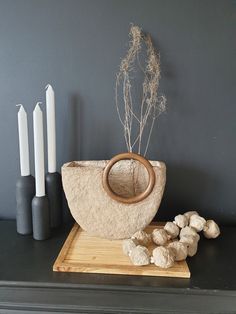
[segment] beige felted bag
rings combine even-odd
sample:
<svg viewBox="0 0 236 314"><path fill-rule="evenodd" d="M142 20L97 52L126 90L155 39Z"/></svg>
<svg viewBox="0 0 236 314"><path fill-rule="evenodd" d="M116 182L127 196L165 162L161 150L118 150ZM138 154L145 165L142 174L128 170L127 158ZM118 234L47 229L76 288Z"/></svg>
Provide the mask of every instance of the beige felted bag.
<svg viewBox="0 0 236 314"><path fill-rule="evenodd" d="M132 153L123 153L114 157L109 161L75 161L64 164L62 168L62 176L63 186L70 210L72 215L76 221L82 228L92 235L109 239L122 239L131 237L137 230L142 230L151 222L158 210L162 197L165 185L166 177L166 168L164 162L150 161L150 162L140 155Z"/></svg>

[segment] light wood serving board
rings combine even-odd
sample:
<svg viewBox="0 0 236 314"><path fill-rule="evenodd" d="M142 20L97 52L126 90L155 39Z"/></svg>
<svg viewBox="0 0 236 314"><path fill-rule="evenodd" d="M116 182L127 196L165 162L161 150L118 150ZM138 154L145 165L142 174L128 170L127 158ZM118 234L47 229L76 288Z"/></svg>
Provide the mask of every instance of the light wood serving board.
<svg viewBox="0 0 236 314"><path fill-rule="evenodd" d="M132 265L128 257L123 254L122 249L122 240L107 240L88 235L88 233L84 231L76 224L75 224L72 229L63 246L53 266L53 271L64 272L100 273L107 274L139 275L148 276L178 277L181 278L190 278L190 272L186 261L176 262L173 267L166 269L160 268L152 264L145 266L136 266ZM154 228L163 228L163 225L153 225L155 224L149 226L144 230L150 234ZM151 253L151 251L156 245L151 245L149 248Z"/></svg>

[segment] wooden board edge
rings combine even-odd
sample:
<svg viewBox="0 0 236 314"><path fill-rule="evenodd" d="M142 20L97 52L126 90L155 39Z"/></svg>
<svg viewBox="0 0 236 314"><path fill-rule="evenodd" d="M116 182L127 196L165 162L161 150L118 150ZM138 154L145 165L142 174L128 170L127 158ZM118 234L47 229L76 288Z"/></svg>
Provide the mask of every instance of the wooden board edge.
<svg viewBox="0 0 236 314"><path fill-rule="evenodd" d="M55 261L53 265L53 271L58 271L58 270L61 264L62 265L65 258L67 254L68 249L69 249L71 244L74 239L79 228L79 225L76 223L75 223L65 241Z"/></svg>
<svg viewBox="0 0 236 314"><path fill-rule="evenodd" d="M86 272L82 269L84 268L82 265L81 270L78 265L74 266L70 264L62 264L58 266L56 271L61 272L68 272L68 268L70 273L90 273L103 274L118 275L139 276L163 277L182 278L184 278L189 279L191 276L190 272L174 273L176 272L169 271L157 273L150 272L146 271L146 273L138 273L133 272L127 273L127 270L124 269L123 272L121 268L117 268L113 267L114 268L108 268L105 270L101 271L101 269L86 267Z"/></svg>
<svg viewBox="0 0 236 314"><path fill-rule="evenodd" d="M111 265L110 266L106 266L106 270L104 270L103 265L96 265L96 269L93 265L87 264L86 266L82 263L77 263L75 264L71 263L63 262L55 266L55 271L60 272L88 273L107 274L122 275L143 276L162 277L185 278L191 278L191 273L188 266L187 262L185 260L184 271L174 272L171 268L165 270L165 272L159 270L156 274L153 270L144 269L144 272L142 272L140 267L140 274L137 270L133 265L127 266L119 266L119 267Z"/></svg>

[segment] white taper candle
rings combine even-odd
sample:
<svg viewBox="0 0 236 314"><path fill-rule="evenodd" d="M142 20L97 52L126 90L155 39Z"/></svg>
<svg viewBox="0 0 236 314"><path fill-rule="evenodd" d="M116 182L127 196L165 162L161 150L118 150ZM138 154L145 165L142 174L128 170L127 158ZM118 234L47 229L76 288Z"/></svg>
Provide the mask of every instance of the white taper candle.
<svg viewBox="0 0 236 314"><path fill-rule="evenodd" d="M48 160L48 173L52 173L56 172L56 131L55 110L55 94L53 89L51 85L48 84L46 87L46 103L47 123L47 140Z"/></svg>
<svg viewBox="0 0 236 314"><path fill-rule="evenodd" d="M20 105L19 104L20 108L18 112L18 124L19 142L20 162L21 177L22 176L26 176L30 175L30 171L29 154L29 150L28 133L28 129L27 114L23 106L24 105Z"/></svg>
<svg viewBox="0 0 236 314"><path fill-rule="evenodd" d="M44 147L43 126L43 115L39 103L37 103L34 110L33 115L34 140L34 146L35 168L35 174L36 192L36 196L38 197L45 196L45 179L44 158Z"/></svg>

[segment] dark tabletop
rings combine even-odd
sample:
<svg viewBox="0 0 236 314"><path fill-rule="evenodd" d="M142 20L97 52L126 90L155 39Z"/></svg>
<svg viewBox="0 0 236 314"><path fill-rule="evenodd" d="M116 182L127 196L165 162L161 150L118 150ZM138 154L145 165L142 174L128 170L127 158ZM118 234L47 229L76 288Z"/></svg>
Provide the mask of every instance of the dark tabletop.
<svg viewBox="0 0 236 314"><path fill-rule="evenodd" d="M52 237L48 240L44 241L34 241L31 236L21 236L17 234L14 221L0 221L0 286L9 287L36 287L73 288L113 290L112 289L123 291L127 290L147 292L153 292L158 291L171 292L176 291L184 293L196 292L207 293L213 293L221 291L222 294L227 294L236 296L236 254L235 250L236 236L236 228L230 227L221 227L221 236L214 240L209 240L201 238L197 255L187 260L191 273L191 279L186 279L116 275L92 274L66 273L53 272L52 267L55 260L72 226L68 225L54 232Z"/></svg>

